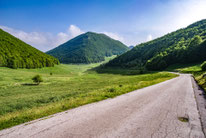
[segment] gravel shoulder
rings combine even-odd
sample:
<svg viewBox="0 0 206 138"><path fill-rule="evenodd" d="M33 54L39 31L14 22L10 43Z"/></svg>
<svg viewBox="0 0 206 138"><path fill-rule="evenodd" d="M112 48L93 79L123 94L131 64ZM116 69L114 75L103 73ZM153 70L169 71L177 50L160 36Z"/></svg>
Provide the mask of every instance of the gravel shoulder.
<svg viewBox="0 0 206 138"><path fill-rule="evenodd" d="M43 138L47 137L52 138L74 138L109 137L114 137L149 138L205 138L202 128L199 112L197 108L191 75L184 74L180 74L180 76L176 78L151 86L125 94L118 97L87 105L63 112L44 118L29 122L24 124L0 131L0 137L15 138L25 138L29 137L36 138ZM182 120L179 118L185 118Z"/></svg>
<svg viewBox="0 0 206 138"><path fill-rule="evenodd" d="M201 123L204 134L206 137L206 95L203 89L199 86L198 85L196 82L194 78L192 78L192 81L194 90L195 96L197 103L198 111L199 111Z"/></svg>

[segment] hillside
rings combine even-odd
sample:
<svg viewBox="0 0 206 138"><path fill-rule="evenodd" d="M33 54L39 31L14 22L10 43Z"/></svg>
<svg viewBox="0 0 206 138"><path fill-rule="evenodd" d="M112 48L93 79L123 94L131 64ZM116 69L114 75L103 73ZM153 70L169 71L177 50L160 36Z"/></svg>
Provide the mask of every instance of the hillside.
<svg viewBox="0 0 206 138"><path fill-rule="evenodd" d="M6 32L1 29L0 30L0 67L20 68L37 68L54 66L54 64L58 64L59 62L58 60L53 57L42 52L36 49L22 41Z"/></svg>
<svg viewBox="0 0 206 138"><path fill-rule="evenodd" d="M200 62L206 60L206 20L202 20L200 21L195 23L187 27L168 34L164 36L148 42L138 45L131 50L116 58L104 66L109 67L133 68L137 69L146 67L149 70L162 70L169 66L173 64L180 63L191 63Z"/></svg>
<svg viewBox="0 0 206 138"><path fill-rule="evenodd" d="M91 32L86 33L78 36L59 46L47 52L47 54L51 55L57 58L58 58L61 63L94 63L104 61L105 57L111 56L114 55L119 55L127 51L128 47L116 40L111 39L111 38L103 34L99 34Z"/></svg>

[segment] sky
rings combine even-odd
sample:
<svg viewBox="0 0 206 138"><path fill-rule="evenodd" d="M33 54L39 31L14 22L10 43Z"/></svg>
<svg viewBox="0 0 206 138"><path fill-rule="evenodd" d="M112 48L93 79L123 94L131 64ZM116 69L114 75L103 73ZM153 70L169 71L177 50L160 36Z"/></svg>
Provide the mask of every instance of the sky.
<svg viewBox="0 0 206 138"><path fill-rule="evenodd" d="M106 34L112 38L120 41L128 46L132 45L136 45L144 42L149 41L181 28L187 27L188 25L200 20L206 19L206 0L0 0L0 28L8 32L29 44L42 51L47 51L81 34L89 31Z"/></svg>

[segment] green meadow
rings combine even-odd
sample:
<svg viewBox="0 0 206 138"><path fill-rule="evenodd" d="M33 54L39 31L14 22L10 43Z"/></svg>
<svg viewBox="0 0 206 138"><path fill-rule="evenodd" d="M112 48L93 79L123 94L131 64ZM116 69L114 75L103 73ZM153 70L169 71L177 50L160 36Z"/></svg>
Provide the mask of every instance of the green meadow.
<svg viewBox="0 0 206 138"><path fill-rule="evenodd" d="M39 69L12 69L4 67L0 67L0 129L6 128L26 122L39 118L63 111L83 105L90 103L95 102L120 95L138 89L162 82L169 79L176 77L177 75L169 73L163 72L156 72L139 75L126 75L107 73L98 73L91 69L100 65L100 63L95 64L83 65L64 65L66 64L57 65L54 67L47 67ZM40 85L36 85L33 83L31 78L37 74L42 75L43 81ZM128 72L125 69L124 72Z"/></svg>

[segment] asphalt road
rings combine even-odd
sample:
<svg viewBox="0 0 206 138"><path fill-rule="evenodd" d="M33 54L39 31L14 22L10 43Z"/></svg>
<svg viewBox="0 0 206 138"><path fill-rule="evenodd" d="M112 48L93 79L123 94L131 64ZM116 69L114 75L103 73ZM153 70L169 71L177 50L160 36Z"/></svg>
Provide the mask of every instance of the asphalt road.
<svg viewBox="0 0 206 138"><path fill-rule="evenodd" d="M195 99L194 92L190 75L180 75L179 77L145 88L126 94L117 97L112 99L105 100L100 102L87 105L74 109L65 112L59 113L49 117L37 120L8 129L0 131L0 137L24 138L28 137L41 138L80 138L98 137L103 138L113 138L117 137L128 138L180 138L204 138L204 136L200 121L200 117ZM180 121L179 117L184 117L189 120Z"/></svg>

